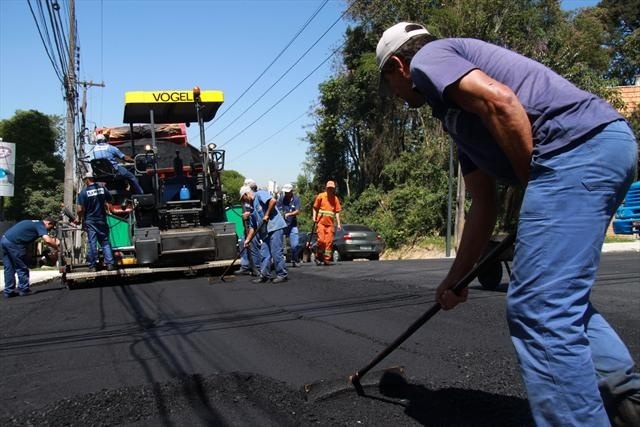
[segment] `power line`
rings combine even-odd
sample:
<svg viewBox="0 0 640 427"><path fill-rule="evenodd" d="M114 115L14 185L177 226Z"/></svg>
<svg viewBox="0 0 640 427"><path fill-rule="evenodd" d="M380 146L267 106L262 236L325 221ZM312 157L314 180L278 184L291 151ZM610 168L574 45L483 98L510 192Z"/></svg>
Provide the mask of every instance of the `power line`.
<svg viewBox="0 0 640 427"><path fill-rule="evenodd" d="M207 130L237 104L238 101L243 98L246 93L253 87L276 62L313 20L329 1L330 0L325 0L308 19L296 33L293 37L262 72L256 78L240 95L233 103L218 115L204 128Z"/></svg>
<svg viewBox="0 0 640 427"><path fill-rule="evenodd" d="M236 100L208 125L207 128L211 126L214 122L218 120L232 108L260 79L276 62L306 28L323 8L327 4L329 0L325 0L313 14L307 20L294 36L287 44L277 55L271 62L260 74L242 93Z"/></svg>
<svg viewBox="0 0 640 427"><path fill-rule="evenodd" d="M307 114L308 113L304 112L292 121L291 121L273 134L266 138L260 142L234 158L229 161L231 162L236 161L236 160L254 150L271 139L279 134L291 125Z"/></svg>
<svg viewBox="0 0 640 427"><path fill-rule="evenodd" d="M267 93L289 73L324 37L344 16L348 12L350 8L349 8L344 11L340 17L336 19L330 27L307 49L285 72L268 88L250 105L242 112L231 122L225 127L210 139L213 140L227 129L242 117L245 113L256 105Z"/></svg>
<svg viewBox="0 0 640 427"><path fill-rule="evenodd" d="M51 54L51 49L47 47L47 41L48 40L50 45L50 40L48 36L48 32L45 24L44 30L47 34L47 39L46 41L43 34L43 30L40 25L34 11L30 0L27 0L29 7L41 40L44 47L45 52L50 61L56 75L61 83L64 84L64 75L58 67ZM41 13L42 11L41 4L38 3L39 8ZM43 17L43 22L45 22L44 19Z"/></svg>
<svg viewBox="0 0 640 427"><path fill-rule="evenodd" d="M298 83L289 91L279 99L270 107L257 118L239 132L219 146L221 147L227 144L236 138L243 133L268 113L287 97L314 73L344 46L344 42L341 46L336 49L315 68L308 74Z"/></svg>

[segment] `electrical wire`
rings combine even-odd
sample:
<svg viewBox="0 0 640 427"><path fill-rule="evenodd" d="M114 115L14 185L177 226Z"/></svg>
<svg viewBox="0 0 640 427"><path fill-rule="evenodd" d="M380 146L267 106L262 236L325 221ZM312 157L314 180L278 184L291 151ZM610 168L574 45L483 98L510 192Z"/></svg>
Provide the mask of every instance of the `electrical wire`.
<svg viewBox="0 0 640 427"><path fill-rule="evenodd" d="M231 122L225 127L212 137L209 142L214 139L222 133L237 121L248 111L256 105L261 99L293 69L324 37L344 16L349 10L349 8L343 12L341 16L335 20L331 26L297 59L283 74L279 76L277 80L268 88L250 105L242 112Z"/></svg>
<svg viewBox="0 0 640 427"><path fill-rule="evenodd" d="M55 73L59 80L61 84L64 84L64 80L63 73L57 67L56 63L51 55L50 49L47 48L47 42L43 34L43 31L39 24L38 20L34 11L30 0L27 0L29 7L31 13L34 20L41 40L44 47L45 52L50 61Z"/></svg>
<svg viewBox="0 0 640 427"><path fill-rule="evenodd" d="M309 73L299 82L290 90L273 104L264 112L259 116L252 122L246 126L244 128L222 144L218 147L222 147L229 143L239 136L247 130L272 110L280 103L285 99L294 91L305 81L319 69L330 59L339 51L341 50L345 43L344 43L336 49L315 68Z"/></svg>
<svg viewBox="0 0 640 427"><path fill-rule="evenodd" d="M279 134L294 123L307 114L307 112L303 112L303 113L293 120L291 121L273 134L263 140L237 156L230 160L229 163L235 161L254 150L271 139Z"/></svg>
<svg viewBox="0 0 640 427"><path fill-rule="evenodd" d="M241 94L235 101L218 116L204 129L207 129L215 122L221 118L253 87L276 62L307 27L318 14L325 6L330 0L325 0L307 20L294 36L276 56L271 62L260 74Z"/></svg>

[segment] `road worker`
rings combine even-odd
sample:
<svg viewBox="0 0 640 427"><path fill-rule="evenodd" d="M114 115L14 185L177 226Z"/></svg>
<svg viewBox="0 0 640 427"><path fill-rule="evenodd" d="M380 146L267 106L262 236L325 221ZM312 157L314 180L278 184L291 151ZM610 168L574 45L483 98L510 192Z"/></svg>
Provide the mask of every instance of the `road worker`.
<svg viewBox="0 0 640 427"><path fill-rule="evenodd" d="M513 266L507 297L507 321L534 419L538 426L575 426L640 425L640 378L627 347L588 298L596 277L602 245L609 222L636 175L637 146L632 129L612 106L596 96L578 88L544 65L502 47L474 39L460 38L436 39L420 24L403 22L386 29L378 43L376 53L381 92L401 97L413 109L427 104L456 144L462 173L472 200L457 254L449 273L436 290L436 299L446 311L467 299L467 290L457 294L451 290L481 257L497 222L496 181L527 185L519 218Z"/></svg>
<svg viewBox="0 0 640 427"><path fill-rule="evenodd" d="M249 217L249 230L244 242L245 251L249 248L255 235L261 240L260 250L261 260L259 277L253 280L254 283L265 283L271 279L271 266L273 262L276 277L272 278L272 283L279 283L289 280L283 253L283 231L286 226L284 219L276 207L277 201L265 190L254 191L249 185L243 185L239 192L242 203L251 203L253 209Z"/></svg>
<svg viewBox="0 0 640 427"><path fill-rule="evenodd" d="M316 265L332 265L332 244L336 227L339 231L341 227L340 217L341 205L339 198L335 194L336 187L335 182L330 180L326 182L325 191L317 195L313 205L313 210L312 219L316 224L317 236Z"/></svg>

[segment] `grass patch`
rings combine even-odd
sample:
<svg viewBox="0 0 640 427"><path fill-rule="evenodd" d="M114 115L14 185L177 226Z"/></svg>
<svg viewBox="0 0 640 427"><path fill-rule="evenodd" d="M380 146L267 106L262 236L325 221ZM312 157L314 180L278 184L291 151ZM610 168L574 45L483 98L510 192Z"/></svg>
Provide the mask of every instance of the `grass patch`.
<svg viewBox="0 0 640 427"><path fill-rule="evenodd" d="M607 235L605 238L605 243L625 243L632 242L638 240L634 235Z"/></svg>

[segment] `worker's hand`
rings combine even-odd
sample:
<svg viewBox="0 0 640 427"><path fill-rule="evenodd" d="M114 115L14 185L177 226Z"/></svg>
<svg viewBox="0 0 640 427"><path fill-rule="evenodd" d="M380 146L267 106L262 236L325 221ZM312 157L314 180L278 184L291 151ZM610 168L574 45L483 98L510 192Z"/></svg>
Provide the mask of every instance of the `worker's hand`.
<svg viewBox="0 0 640 427"><path fill-rule="evenodd" d="M460 303L465 302L468 296L468 288L465 287L461 292L460 290L460 295L456 295L451 288L455 285L447 281L443 281L438 287L436 291L436 300L441 306L444 310L448 310L452 309Z"/></svg>
<svg viewBox="0 0 640 427"><path fill-rule="evenodd" d="M263 218L263 223L265 223L269 221L269 216L267 215L266 214Z"/></svg>
<svg viewBox="0 0 640 427"><path fill-rule="evenodd" d="M342 228L340 224L338 224L337 227L338 230L341 230Z"/></svg>
<svg viewBox="0 0 640 427"><path fill-rule="evenodd" d="M250 214L250 212L243 212L242 215L243 220L247 220L249 218Z"/></svg>

